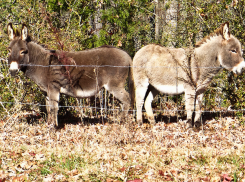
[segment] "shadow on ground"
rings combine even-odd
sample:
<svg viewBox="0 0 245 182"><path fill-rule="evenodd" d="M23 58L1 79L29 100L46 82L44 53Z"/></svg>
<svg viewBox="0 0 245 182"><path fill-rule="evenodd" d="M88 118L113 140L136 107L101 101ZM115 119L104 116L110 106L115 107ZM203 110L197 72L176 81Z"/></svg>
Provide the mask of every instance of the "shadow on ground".
<svg viewBox="0 0 245 182"><path fill-rule="evenodd" d="M235 117L235 113L233 112L226 111L224 112L215 111L213 112L208 112L202 113L202 118L201 118L204 124L205 124L205 122L209 120L221 118L228 117ZM167 124L170 123L175 123L179 121L177 120L186 120L186 115L182 116L180 116L176 117L178 116L164 115L159 114L156 118L155 116L156 121L159 122L163 122ZM145 118L144 117L144 122L148 122L149 121Z"/></svg>
<svg viewBox="0 0 245 182"><path fill-rule="evenodd" d="M81 118L76 114L73 113L75 112L70 112L68 111L64 114L60 114L58 115L59 127L56 128L59 129L63 128L67 124L71 124L75 125L80 124L84 125L107 124L114 123L114 121L113 117L102 117L101 115L93 116L88 116ZM222 118L227 117L235 117L235 116L234 112L207 112L202 114L202 120L205 125L205 122L209 120ZM186 115L180 116L174 116L158 114L155 118L156 122L163 122L167 124L171 123L175 123L181 119L182 120L186 120ZM28 122L28 124L37 124L41 122L46 122L47 114L44 112L43 114L39 114L31 115L20 120ZM129 119L135 122L135 120L136 116L132 114L128 117L134 119ZM147 117L143 117L143 123L148 123Z"/></svg>

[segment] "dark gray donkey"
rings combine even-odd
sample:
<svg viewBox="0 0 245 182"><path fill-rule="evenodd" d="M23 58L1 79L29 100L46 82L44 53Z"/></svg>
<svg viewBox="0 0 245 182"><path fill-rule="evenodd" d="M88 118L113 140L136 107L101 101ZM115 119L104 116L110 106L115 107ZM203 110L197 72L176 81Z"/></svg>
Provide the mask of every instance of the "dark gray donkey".
<svg viewBox="0 0 245 182"><path fill-rule="evenodd" d="M47 104L48 120L49 123L54 123L58 126L57 116L58 112L58 105L60 94L61 93L80 98L88 97L96 95L102 87L103 87L111 93L122 102L122 117L124 118L127 113L131 103L134 99L130 98L134 96L133 87L132 72L130 68L132 64L132 59L126 52L117 48L110 46L104 46L97 48L76 52L52 51L44 48L31 40L30 36L28 34L27 26L23 24L20 34L18 31L14 31L11 22L7 27L9 37L11 41L8 48L10 53L9 54L8 62L10 65L10 72L13 77L19 70L24 72L26 76L35 82L41 89L47 93L46 106ZM125 84L128 76L129 76L129 88L131 89L130 94L125 90Z"/></svg>
<svg viewBox="0 0 245 182"><path fill-rule="evenodd" d="M168 48L157 45L149 45L144 47L137 52L133 60L133 72L136 91L137 122L142 125L142 106L144 105L150 122L154 124L155 122L151 105L152 99L160 92L175 95L185 93L185 102L187 113L188 128L194 125L191 121L195 122L195 126L201 126L199 120L202 112L200 112L203 94L214 76L218 73L221 68L225 68L236 73L240 74L245 64L240 42L229 32L229 22L222 24L220 28L219 28L196 44L195 48L186 49L180 48ZM195 115L191 113L195 110Z"/></svg>

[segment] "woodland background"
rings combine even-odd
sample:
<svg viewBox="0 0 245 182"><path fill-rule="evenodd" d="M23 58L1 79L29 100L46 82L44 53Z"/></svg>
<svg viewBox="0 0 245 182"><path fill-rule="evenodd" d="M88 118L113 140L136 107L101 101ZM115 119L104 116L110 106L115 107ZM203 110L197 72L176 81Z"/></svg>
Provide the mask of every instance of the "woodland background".
<svg viewBox="0 0 245 182"><path fill-rule="evenodd" d="M174 0L165 1L157 0L153 1L143 0L122 0L118 1L106 0L82 1L84 0L30 0L16 1L2 0L0 7L0 51L1 65L0 70L1 74L0 87L0 116L4 119L21 110L31 111L40 109L39 105L44 104L44 97L35 84L31 82L22 75L17 79L10 78L8 73L7 56L7 48L9 41L6 32L6 26L10 21L14 24L16 28L20 28L22 23L26 23L34 40L50 49L61 49L67 51L75 51L93 48L106 44L118 47L128 52L132 58L141 47L150 43L154 43L171 47L185 47L194 46L197 41L217 28L224 22L229 21L230 25L231 33L239 39L243 46L245 35L244 29L245 23L243 18L245 13L244 6L244 1L221 0L217 1L198 1L188 0L180 1ZM211 84L205 95L204 106L204 111L227 111L227 108L234 110L234 114L238 116L243 116L244 100L244 86L243 75L239 76L233 74L226 71L222 71ZM98 107L109 107L106 101L110 99L105 97L104 101L92 101L76 100L62 95L62 101L64 113L68 110L75 110L67 106L81 105L85 106ZM171 109L184 111L184 102L181 96L170 97L159 97L155 102L161 107L156 110ZM168 108L161 101L173 100ZM101 93L104 99L105 93Z"/></svg>
<svg viewBox="0 0 245 182"><path fill-rule="evenodd" d="M239 76L227 71L223 70L215 78L206 92L203 103L203 116L210 116L202 130L186 131L182 126L182 119L177 124L170 121L177 113L180 117L185 116L183 96L167 96L161 95L155 99L153 106L160 118L159 123L152 127L146 124L141 127L114 124L120 104L110 94L103 90L95 98L85 99L77 99L61 95L59 117L67 119L63 128L55 131L46 124L45 97L38 87L21 73L15 78L11 78L8 72L7 58L9 41L6 30L9 22L13 23L15 28L21 28L21 23L26 23L34 41L44 45L49 49L61 49L65 51L75 51L89 49L106 44L118 47L128 52L132 58L141 47L150 43L154 43L170 47L187 47L194 46L196 42L216 29L224 22L229 21L231 33L240 40L244 49L245 33L245 0L217 0L213 1L191 0L98 0L91 1L75 0L2 0L0 4L0 120L0 181L10 180L23 181L108 181L162 181L239 181L244 180L245 171L244 124L244 74ZM70 120L76 120L79 116L83 118L83 122L78 121L74 124ZM112 121L112 124L104 123L104 121Z"/></svg>

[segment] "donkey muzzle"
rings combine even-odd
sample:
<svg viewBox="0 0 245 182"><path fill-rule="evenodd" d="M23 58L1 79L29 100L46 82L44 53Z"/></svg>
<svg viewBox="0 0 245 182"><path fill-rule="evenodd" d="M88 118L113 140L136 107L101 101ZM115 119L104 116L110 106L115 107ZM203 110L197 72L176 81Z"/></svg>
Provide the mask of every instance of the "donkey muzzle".
<svg viewBox="0 0 245 182"><path fill-rule="evenodd" d="M12 77L16 76L18 72L18 70L9 70Z"/></svg>
<svg viewBox="0 0 245 182"><path fill-rule="evenodd" d="M10 66L9 71L11 75L12 76L16 76L16 74L17 74L19 70L17 62L13 61L14 62L11 62Z"/></svg>
<svg viewBox="0 0 245 182"><path fill-rule="evenodd" d="M240 75L245 69L245 61L240 62L237 66L236 66L231 70L236 74Z"/></svg>

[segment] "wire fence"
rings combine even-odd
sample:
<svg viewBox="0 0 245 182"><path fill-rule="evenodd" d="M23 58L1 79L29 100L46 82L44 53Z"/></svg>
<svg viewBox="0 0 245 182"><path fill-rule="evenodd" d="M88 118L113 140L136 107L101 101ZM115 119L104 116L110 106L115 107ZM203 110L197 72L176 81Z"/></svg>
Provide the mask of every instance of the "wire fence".
<svg viewBox="0 0 245 182"><path fill-rule="evenodd" d="M107 3L104 1L75 1L73 6L70 4L53 6L50 2L42 3L44 2L26 3L30 1L25 1L23 6L22 1L13 3L10 6L8 2L4 2L0 8L3 12L0 16L3 20L0 26L0 50L2 56L7 54L6 46L10 43L6 32L7 25L10 21L19 28L21 28L21 22L25 22L29 27L34 41L48 45L49 49L63 49L71 51L89 49L104 44L119 47L129 53L131 57L144 45L155 43L169 48L193 47L195 43L211 33L223 23L229 20L231 33L236 37L244 44L244 1L192 1L188 0L180 1L162 1L131 1L126 3L122 3L118 1ZM45 93L41 92L37 86L22 74L20 74L15 78L11 78L8 72L9 65L6 58L0 57L1 66L0 73L0 119L5 120L9 120L23 113L27 114L42 113L45 109ZM202 111L203 115L210 115L215 112L218 116L226 116L227 113L236 116L243 117L245 105L245 100L243 76L239 77L227 72L222 72L215 77L207 89L202 102ZM70 110L72 114L76 115L75 111L81 115L91 117L103 118L113 116L112 119L116 118L121 109L120 102L107 91L103 89L96 96L91 98L77 99L61 95L59 104L60 114ZM153 111L158 121L165 120L158 116L186 116L185 101L183 95L175 96L159 94L152 102ZM120 68L123 66L102 65L71 65L66 65L66 67L95 67L99 68L104 67ZM156 66L160 69L168 69L170 66ZM204 69L211 69L216 68L211 66L197 68ZM129 110L134 116L136 112L134 107ZM37 67L52 67L52 65L48 66L40 65L30 65ZM182 69L177 64L175 70ZM84 11L88 6L91 11ZM187 63L184 68L190 69ZM65 8L61 12L60 8Z"/></svg>
<svg viewBox="0 0 245 182"><path fill-rule="evenodd" d="M11 78L8 69L9 66L6 59L1 58L3 67L8 68L1 72L1 86L4 82L4 88L1 88L2 91L8 92L7 96L3 94L0 97L0 109L2 120L7 120L7 123L12 120L18 120L29 115L37 115L41 113L45 113L45 107L47 106L44 101L45 99L45 94L39 90L35 84L26 78L23 74L19 75L15 78ZM59 109L61 113L69 112L82 120L84 117L89 118L96 118L102 122L106 119L113 121L120 120L119 116L121 111L120 102L114 96L104 89L102 89L93 98L73 98L63 95L60 99ZM185 119L186 115L184 95L175 96L160 94L154 98L152 104L153 110L157 122L161 121L170 122L171 118L175 118L175 122L179 119ZM228 105L224 106L224 101L222 89L217 87L208 88L208 92L204 97L201 110L203 117L209 117L210 114L213 118L220 117L224 117L228 115L237 116L236 113L243 117L244 109L242 108L234 110L232 105ZM134 121L136 114L136 108L131 108L128 112L132 114L127 119ZM77 67L120 67L122 66L102 65L104 66L86 65L74 65ZM158 66L159 69L167 68L167 66ZM49 67L50 66L36 65L28 65L33 66ZM206 68L215 68L213 67L203 67ZM58 65L50 65L54 67ZM210 100L214 101L210 104ZM68 66L75 66L73 65L65 65ZM176 69L181 67L177 66Z"/></svg>

